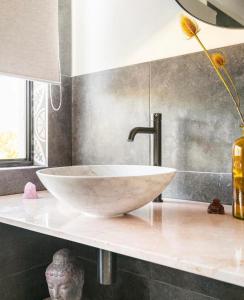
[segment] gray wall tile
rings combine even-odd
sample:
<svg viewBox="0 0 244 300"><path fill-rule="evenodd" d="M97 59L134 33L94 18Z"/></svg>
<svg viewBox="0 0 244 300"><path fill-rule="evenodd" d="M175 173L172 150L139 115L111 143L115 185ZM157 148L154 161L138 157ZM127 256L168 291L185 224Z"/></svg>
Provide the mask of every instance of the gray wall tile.
<svg viewBox="0 0 244 300"><path fill-rule="evenodd" d="M197 293L170 285L161 282L153 281L151 283L151 295L150 300L218 300L211 297L209 297L205 295Z"/></svg>
<svg viewBox="0 0 244 300"><path fill-rule="evenodd" d="M153 62L151 64L151 112L161 112L163 115L163 136L162 157L164 165L174 167L179 170L187 171L208 172L231 172L231 147L234 140L241 135L239 127L239 118L230 97L218 77L213 70L205 55L202 52ZM243 65L244 57L244 45L238 45L221 49L226 55L230 62L231 72L234 76L235 80L238 84L238 88L241 96L244 96L244 85L243 81L244 73Z"/></svg>
<svg viewBox="0 0 244 300"><path fill-rule="evenodd" d="M149 103L149 67L147 63L134 66L73 78L73 87L72 91L73 95L72 133L73 141L73 164L149 164L149 137L144 135L138 135L133 143L127 142L129 131L136 126L149 126L149 115L148 111Z"/></svg>
<svg viewBox="0 0 244 300"><path fill-rule="evenodd" d="M75 256L79 257L81 260L84 259L89 261L95 263L97 259L97 248L96 248L81 244L72 242L72 243L67 241L67 245L64 245L64 247L69 248Z"/></svg>
<svg viewBox="0 0 244 300"><path fill-rule="evenodd" d="M48 293L46 284L44 279L45 277L44 272L45 274L45 267L39 267L14 275L15 276L6 277L0 281L0 299L3 300L42 300L47 297Z"/></svg>
<svg viewBox="0 0 244 300"><path fill-rule="evenodd" d="M117 280L115 288L115 294L112 300L151 300L150 295L150 289L149 282L146 278L138 276L136 276L130 273L126 272L118 272Z"/></svg>
<svg viewBox="0 0 244 300"><path fill-rule="evenodd" d="M24 191L24 187L27 182L32 182L36 185L38 190L42 190L43 186L42 185L37 177L36 172L39 169L34 167L32 168L28 167L26 168L20 168L0 169L0 196L5 195L18 193L22 193Z"/></svg>
<svg viewBox="0 0 244 300"><path fill-rule="evenodd" d="M113 286L105 286L99 285L99 284L96 279L96 263L94 262L89 261L85 260L81 261L84 267L85 271L85 281L83 293L84 298L88 299L89 300L105 300L105 299L109 300L113 299L113 295L114 291Z"/></svg>
<svg viewBox="0 0 244 300"><path fill-rule="evenodd" d="M64 241L44 235L25 230L12 226L0 224L0 239L1 243L0 260L0 280L7 276L11 276L22 272L30 269L36 266L44 265L50 262L53 253L64 246Z"/></svg>
<svg viewBox="0 0 244 300"><path fill-rule="evenodd" d="M223 282L215 280L201 276L186 272L154 264L151 264L152 275L152 279L158 281L163 282L169 285L174 286L197 293L218 299L223 300L237 300L243 298L244 288L236 286Z"/></svg>
<svg viewBox="0 0 244 300"><path fill-rule="evenodd" d="M163 193L163 197L171 197L179 199L185 199L197 201L207 202L211 202L215 198L221 199L222 202L226 204L231 204L232 200L232 175L230 174L219 173L197 172L178 172L174 180L166 189Z"/></svg>
<svg viewBox="0 0 244 300"><path fill-rule="evenodd" d="M52 109L50 102L50 98L49 96L48 117L48 163L49 167L56 166L60 166L71 165L72 151L72 136L71 138L72 130L71 128L72 124L71 120L72 114L72 79L66 76L62 76L62 104L61 109L57 112ZM60 98L60 90L59 86L52 86L52 92L53 102L56 108L58 105Z"/></svg>
<svg viewBox="0 0 244 300"><path fill-rule="evenodd" d="M116 281L113 285L109 286L103 286L99 284L96 279L96 264L88 261L82 261L85 268L85 277L86 275L84 290L84 297L90 300L150 300L149 282L145 278L131 273L118 270L117 275Z"/></svg>
<svg viewBox="0 0 244 300"><path fill-rule="evenodd" d="M117 266L119 270L132 273L141 276L148 278L152 277L151 276L151 264L145 261L140 260L138 259L134 259L134 258L121 255L117 255Z"/></svg>

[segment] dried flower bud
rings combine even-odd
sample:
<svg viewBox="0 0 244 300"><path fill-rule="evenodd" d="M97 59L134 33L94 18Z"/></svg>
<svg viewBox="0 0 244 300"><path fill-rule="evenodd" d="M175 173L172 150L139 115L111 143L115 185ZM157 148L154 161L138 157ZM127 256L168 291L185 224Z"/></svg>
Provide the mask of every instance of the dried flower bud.
<svg viewBox="0 0 244 300"><path fill-rule="evenodd" d="M191 19L190 18L186 16L182 16L180 21L181 27L183 31L188 38L191 38L197 34L200 30L196 22Z"/></svg>
<svg viewBox="0 0 244 300"><path fill-rule="evenodd" d="M213 61L217 68L221 68L222 67L226 64L226 60L223 54L221 53L215 53L211 55L211 57Z"/></svg>

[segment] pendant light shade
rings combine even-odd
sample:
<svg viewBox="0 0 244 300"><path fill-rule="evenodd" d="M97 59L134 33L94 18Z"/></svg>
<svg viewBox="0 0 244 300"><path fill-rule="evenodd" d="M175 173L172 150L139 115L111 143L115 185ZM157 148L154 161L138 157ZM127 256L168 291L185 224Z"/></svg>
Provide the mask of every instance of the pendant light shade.
<svg viewBox="0 0 244 300"><path fill-rule="evenodd" d="M60 82L59 43L58 16L58 0L0 0L0 73L13 76L20 77L31 80L45 81L57 84L61 83Z"/></svg>

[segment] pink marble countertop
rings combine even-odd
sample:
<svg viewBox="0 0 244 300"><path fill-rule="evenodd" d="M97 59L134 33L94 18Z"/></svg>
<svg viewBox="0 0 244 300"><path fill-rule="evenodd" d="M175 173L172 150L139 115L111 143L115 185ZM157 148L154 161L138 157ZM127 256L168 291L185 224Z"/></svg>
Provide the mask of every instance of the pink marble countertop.
<svg viewBox="0 0 244 300"><path fill-rule="evenodd" d="M0 222L53 236L103 249L155 263L201 275L234 284L244 286L244 222L231 217L231 206L225 206L226 215L207 215L207 203L168 199L162 204L152 203L130 214L120 217L107 219L87 217L67 207L59 207L58 201L47 192L40 192L40 199L34 200L23 200L22 195L0 196Z"/></svg>

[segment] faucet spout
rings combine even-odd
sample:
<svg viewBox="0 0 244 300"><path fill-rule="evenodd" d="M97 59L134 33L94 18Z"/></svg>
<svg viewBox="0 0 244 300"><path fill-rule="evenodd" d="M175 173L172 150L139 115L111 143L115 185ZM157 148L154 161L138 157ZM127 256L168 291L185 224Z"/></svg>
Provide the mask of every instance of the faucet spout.
<svg viewBox="0 0 244 300"><path fill-rule="evenodd" d="M129 134L128 139L129 142L133 142L135 138L136 135L139 134L153 134L155 133L155 129L154 128L146 127L136 127L132 129Z"/></svg>

